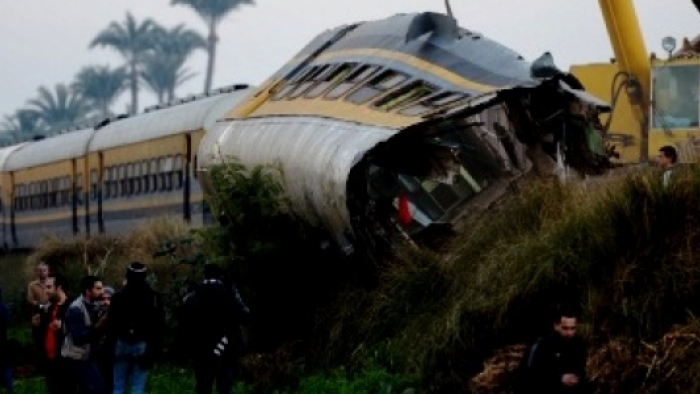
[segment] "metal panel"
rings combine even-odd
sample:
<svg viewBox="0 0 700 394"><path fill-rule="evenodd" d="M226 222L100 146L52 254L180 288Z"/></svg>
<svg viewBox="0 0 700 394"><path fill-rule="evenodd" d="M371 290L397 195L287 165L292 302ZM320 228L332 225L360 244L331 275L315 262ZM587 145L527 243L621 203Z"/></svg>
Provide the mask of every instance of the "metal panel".
<svg viewBox="0 0 700 394"><path fill-rule="evenodd" d="M28 144L29 143L21 143L19 144L7 147L0 149L0 171L6 171L5 167L8 160L11 154Z"/></svg>
<svg viewBox="0 0 700 394"><path fill-rule="evenodd" d="M229 157L235 157L248 168L261 164L280 163L284 172L284 183L285 191L297 213L314 225L322 224L337 238L343 238L343 232L351 227L346 202L346 185L350 171L369 149L395 134L395 130L335 120L307 117L270 117L219 123L201 143L199 153L201 167L207 168Z"/></svg>
<svg viewBox="0 0 700 394"><path fill-rule="evenodd" d="M6 171L14 171L67 160L83 156L88 143L91 137L95 132L93 128L89 128L70 132L46 138L42 140L29 143L9 156L3 170Z"/></svg>
<svg viewBox="0 0 700 394"><path fill-rule="evenodd" d="M127 145L204 128L210 127L229 110L235 106L240 100L246 96L251 88L246 88L177 105L117 121L110 123L98 131L89 146L89 152L95 152L114 147Z"/></svg>

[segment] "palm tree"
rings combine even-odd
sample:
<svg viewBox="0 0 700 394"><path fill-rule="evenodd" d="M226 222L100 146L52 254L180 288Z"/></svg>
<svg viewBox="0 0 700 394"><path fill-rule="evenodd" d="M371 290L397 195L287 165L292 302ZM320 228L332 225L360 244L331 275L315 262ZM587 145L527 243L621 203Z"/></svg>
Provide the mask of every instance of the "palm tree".
<svg viewBox="0 0 700 394"><path fill-rule="evenodd" d="M113 22L92 41L89 47L92 48L96 46L111 47L121 54L126 60L129 71L131 98L131 104L130 113L135 114L138 110L138 85L139 67L148 51L153 48L154 32L158 30L158 25L151 19L146 19L141 24L137 23L131 13L127 13L126 20L123 25Z"/></svg>
<svg viewBox="0 0 700 394"><path fill-rule="evenodd" d="M171 0L171 5L184 5L193 9L204 21L207 24L209 31L207 42L207 48L208 60L204 91L205 93L211 90L213 76L216 51L216 46L218 39L216 33L216 29L221 20L231 12L243 5L247 4L254 5L255 0Z"/></svg>
<svg viewBox="0 0 700 394"><path fill-rule="evenodd" d="M49 129L54 130L58 130L85 122L88 118L91 108L88 102L77 93L71 90L64 84L57 84L53 93L50 90L43 86L39 88L39 97L28 102L31 107L30 110L34 111L43 124Z"/></svg>
<svg viewBox="0 0 700 394"><path fill-rule="evenodd" d="M111 115L110 107L127 86L128 73L124 67L120 67L113 70L108 66L86 66L76 76L71 87L98 110L101 117L105 118Z"/></svg>
<svg viewBox="0 0 700 394"><path fill-rule="evenodd" d="M1 126L3 138L3 140L13 142L13 143L32 138L37 135L43 133L45 129L42 124L41 119L37 111L30 109L21 109L16 111L14 115L9 116L5 116L5 120Z"/></svg>
<svg viewBox="0 0 700 394"><path fill-rule="evenodd" d="M176 88L195 75L184 67L185 62L194 50L206 47L206 42L202 36L193 30L187 29L181 24L169 30L159 29L155 41L154 50L144 57L141 75L142 79L158 98L159 105L166 100L170 101L174 99Z"/></svg>

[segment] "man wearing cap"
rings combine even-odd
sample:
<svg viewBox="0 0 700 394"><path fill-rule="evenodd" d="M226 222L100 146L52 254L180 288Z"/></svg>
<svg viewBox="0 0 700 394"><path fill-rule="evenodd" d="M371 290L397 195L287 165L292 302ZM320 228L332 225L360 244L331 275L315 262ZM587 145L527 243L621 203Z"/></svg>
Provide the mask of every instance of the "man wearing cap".
<svg viewBox="0 0 700 394"><path fill-rule="evenodd" d="M187 341L189 352L193 360L197 394L211 394L215 380L218 394L230 394L234 382L233 375L235 362L240 355L243 341L240 328L249 315L249 310L243 302L235 289L225 285L222 281L222 271L216 264L207 264L204 268L204 281L198 285L185 302L183 324L183 336Z"/></svg>
<svg viewBox="0 0 700 394"><path fill-rule="evenodd" d="M165 329L165 314L160 295L151 288L147 281L147 269L145 265L139 262L134 262L129 265L126 274L126 286L113 296L111 302L108 321L110 333L116 341L115 352L113 390L113 394L121 394L127 391L129 385L131 394L140 394L144 393L149 371L162 348L162 340Z"/></svg>

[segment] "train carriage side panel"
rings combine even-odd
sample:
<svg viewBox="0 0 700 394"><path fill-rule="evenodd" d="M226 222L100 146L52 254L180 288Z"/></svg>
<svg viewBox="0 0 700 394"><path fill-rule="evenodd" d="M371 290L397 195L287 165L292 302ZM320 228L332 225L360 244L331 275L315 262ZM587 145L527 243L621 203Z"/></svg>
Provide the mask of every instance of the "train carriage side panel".
<svg viewBox="0 0 700 394"><path fill-rule="evenodd" d="M14 214L14 199L15 191L13 187L12 174L5 170L5 165L9 156L19 149L20 149L27 143L22 143L16 145L0 148L0 216L2 231L2 246L4 250L8 249L12 242L12 218Z"/></svg>

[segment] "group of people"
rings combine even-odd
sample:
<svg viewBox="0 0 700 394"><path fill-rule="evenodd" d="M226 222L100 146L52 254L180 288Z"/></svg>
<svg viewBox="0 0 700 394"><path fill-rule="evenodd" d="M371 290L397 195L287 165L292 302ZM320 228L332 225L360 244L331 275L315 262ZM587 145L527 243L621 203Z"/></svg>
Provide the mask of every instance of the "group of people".
<svg viewBox="0 0 700 394"><path fill-rule="evenodd" d="M117 291L105 285L99 277L92 275L85 276L80 282L74 298L65 277L51 273L47 264L41 263L36 268L37 278L29 284L27 293L28 301L33 311L31 319L33 336L40 359L40 370L45 379L47 393L121 394L127 392L138 394L145 393L149 372L163 351L166 328L165 309L161 295L148 284L148 268L138 261L128 266L122 288ZM250 312L235 288L224 284L221 269L212 263L204 267L204 281L195 287L185 298L177 339L192 360L196 383L196 394L211 393L215 381L218 394L230 393L233 386L235 361L243 352L241 327Z"/></svg>

